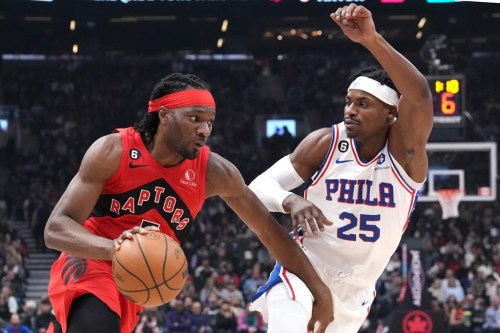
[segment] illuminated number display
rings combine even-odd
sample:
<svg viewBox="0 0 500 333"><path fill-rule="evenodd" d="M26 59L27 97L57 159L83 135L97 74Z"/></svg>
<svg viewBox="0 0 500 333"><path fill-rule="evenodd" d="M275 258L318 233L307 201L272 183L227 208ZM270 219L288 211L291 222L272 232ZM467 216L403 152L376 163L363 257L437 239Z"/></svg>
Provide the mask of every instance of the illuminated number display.
<svg viewBox="0 0 500 333"><path fill-rule="evenodd" d="M427 77L431 91L433 95L434 119L435 126L444 127L462 127L464 122L463 116L464 94L464 87L465 81L463 75L444 75L442 76L437 76Z"/></svg>

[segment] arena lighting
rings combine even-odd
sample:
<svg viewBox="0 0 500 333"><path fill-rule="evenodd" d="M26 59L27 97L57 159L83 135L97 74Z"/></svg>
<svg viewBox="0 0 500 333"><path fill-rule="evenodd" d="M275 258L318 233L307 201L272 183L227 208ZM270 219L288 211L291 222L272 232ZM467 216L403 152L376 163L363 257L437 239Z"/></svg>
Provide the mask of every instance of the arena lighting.
<svg viewBox="0 0 500 333"><path fill-rule="evenodd" d="M226 19L225 18L222 24L221 31L222 32L226 32L228 27L228 20Z"/></svg>
<svg viewBox="0 0 500 333"><path fill-rule="evenodd" d="M78 44L73 44L72 49L73 54L77 54L78 52Z"/></svg>
<svg viewBox="0 0 500 333"><path fill-rule="evenodd" d="M223 46L224 40L223 38L219 38L217 42L217 47L220 48Z"/></svg>
<svg viewBox="0 0 500 333"><path fill-rule="evenodd" d="M416 35L416 39L421 39L421 38L423 34L423 32L422 31L418 31Z"/></svg>
<svg viewBox="0 0 500 333"><path fill-rule="evenodd" d="M422 17L419 22L417 26L418 26L419 29L422 29L426 23L426 20L428 20L424 17Z"/></svg>
<svg viewBox="0 0 500 333"><path fill-rule="evenodd" d="M71 20L70 23L70 31L74 31L76 28L76 22L75 20Z"/></svg>

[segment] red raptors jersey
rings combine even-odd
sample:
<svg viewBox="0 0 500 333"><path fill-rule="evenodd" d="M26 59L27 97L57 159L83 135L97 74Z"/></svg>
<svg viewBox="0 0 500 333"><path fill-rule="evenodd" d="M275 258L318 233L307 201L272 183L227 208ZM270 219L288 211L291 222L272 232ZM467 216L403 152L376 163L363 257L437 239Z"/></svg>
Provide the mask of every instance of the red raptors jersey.
<svg viewBox="0 0 500 333"><path fill-rule="evenodd" d="M85 221L84 226L93 233L109 239L115 239L125 230L138 226L143 227L151 225L158 226L161 232L169 235L180 242L185 238L191 228L191 223L200 210L205 199L205 182L207 162L210 151L207 146L203 147L198 156L192 160L186 159L178 165L171 167L163 167L151 155L145 146L139 133L132 128L114 130L122 136L122 155L120 165L114 176L107 180L101 194L89 219Z"/></svg>

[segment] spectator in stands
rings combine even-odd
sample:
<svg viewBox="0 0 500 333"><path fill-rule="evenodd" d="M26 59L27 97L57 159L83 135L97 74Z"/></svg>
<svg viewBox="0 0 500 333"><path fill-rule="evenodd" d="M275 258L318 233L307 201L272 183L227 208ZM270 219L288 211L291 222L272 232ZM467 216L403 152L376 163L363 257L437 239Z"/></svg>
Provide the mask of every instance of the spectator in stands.
<svg viewBox="0 0 500 333"><path fill-rule="evenodd" d="M143 314L140 320L135 329L134 333L161 333L161 331L159 327L158 328L158 323L156 317L153 317Z"/></svg>
<svg viewBox="0 0 500 333"><path fill-rule="evenodd" d="M485 321L482 327L485 333L500 333L500 297L496 296L492 296L490 299L490 305L486 308L485 315Z"/></svg>
<svg viewBox="0 0 500 333"><path fill-rule="evenodd" d="M451 307L448 320L449 324L450 333L466 333L470 330L466 325L466 319L464 314L464 310L461 303L455 301L449 303ZM449 297L452 298L453 296Z"/></svg>
<svg viewBox="0 0 500 333"><path fill-rule="evenodd" d="M18 314L16 313L11 315L10 321L10 325L7 326L4 332L7 333L34 333L33 331L26 326L21 324L20 318Z"/></svg>
<svg viewBox="0 0 500 333"><path fill-rule="evenodd" d="M263 333L264 324L262 316L259 312L253 311L249 309L249 305L247 305L244 312L243 310L237 317L237 333Z"/></svg>
<svg viewBox="0 0 500 333"><path fill-rule="evenodd" d="M25 300L22 306L22 312L20 313L21 323L26 326L32 330L35 330L36 325L37 305L36 301L32 300Z"/></svg>
<svg viewBox="0 0 500 333"><path fill-rule="evenodd" d="M8 286L2 286L0 293L0 319L7 322L11 319L11 315L18 313L19 305L17 299L12 294L12 289Z"/></svg>
<svg viewBox="0 0 500 333"><path fill-rule="evenodd" d="M237 328L237 319L231 307L230 303L226 301L222 301L220 308L218 312L215 317L215 333L232 333L236 332Z"/></svg>
<svg viewBox="0 0 500 333"><path fill-rule="evenodd" d="M485 310L486 312L485 300L480 297L475 299L475 304L472 310L471 323L471 327L472 333L484 333L483 326L485 322Z"/></svg>
<svg viewBox="0 0 500 333"><path fill-rule="evenodd" d="M443 292L443 296L446 301L450 296L454 296L458 302L462 302L465 297L464 291L462 287L460 282L455 276L453 271L449 269L446 273L446 278L442 280L441 285Z"/></svg>
<svg viewBox="0 0 500 333"><path fill-rule="evenodd" d="M213 331L212 327L213 325L212 321L209 315L204 313L203 304L199 301L194 301L191 307L190 322L191 327L189 333L212 333Z"/></svg>
<svg viewBox="0 0 500 333"><path fill-rule="evenodd" d="M166 312L164 322L168 332L171 333L184 333L189 332L190 327L191 323L189 310L185 308L183 300L176 298L170 302L171 309Z"/></svg>
<svg viewBox="0 0 500 333"><path fill-rule="evenodd" d="M35 319L36 324L35 327L35 333L44 333L47 328L52 321L56 320L56 318L52 312L52 306L50 301L47 297L43 297L39 304L38 312Z"/></svg>

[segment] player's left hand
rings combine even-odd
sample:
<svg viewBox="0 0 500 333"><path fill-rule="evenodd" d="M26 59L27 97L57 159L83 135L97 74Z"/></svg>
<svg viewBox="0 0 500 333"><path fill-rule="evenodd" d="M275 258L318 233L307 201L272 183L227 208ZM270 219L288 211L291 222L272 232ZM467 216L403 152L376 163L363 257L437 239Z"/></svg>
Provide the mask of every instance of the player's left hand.
<svg viewBox="0 0 500 333"><path fill-rule="evenodd" d="M295 194L293 194L284 199L283 205L287 207L292 220L292 228L295 235L299 235L298 228L300 227L305 237L314 235L317 236L325 230L325 225L329 226L334 224L329 220L328 220L319 208L311 202L302 197Z"/></svg>
<svg viewBox="0 0 500 333"><path fill-rule="evenodd" d="M348 6L338 8L335 13L330 14L331 19L339 26L345 35L353 41L363 44L365 42L371 39L376 35L376 31L371 12L363 6L362 6L353 3Z"/></svg>

